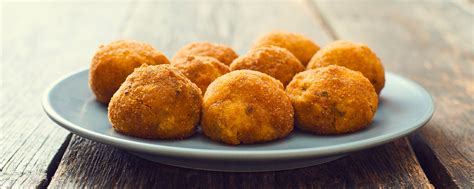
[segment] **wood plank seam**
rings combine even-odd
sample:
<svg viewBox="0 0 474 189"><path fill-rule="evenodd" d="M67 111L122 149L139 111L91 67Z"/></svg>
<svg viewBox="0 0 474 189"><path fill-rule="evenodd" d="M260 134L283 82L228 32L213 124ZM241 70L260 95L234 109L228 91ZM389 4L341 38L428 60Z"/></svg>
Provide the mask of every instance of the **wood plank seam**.
<svg viewBox="0 0 474 189"><path fill-rule="evenodd" d="M241 188L276 187L284 188L303 187L313 188L318 186L335 187L342 183L346 187L380 187L387 186L396 187L406 186L432 188L421 171L421 167L417 164L409 146L406 137L387 145L354 154L338 161L324 165L295 170L258 173L223 173L184 169L146 161L133 156L119 149L85 139L74 134L63 159L49 187L85 186L94 187L114 187L177 186L185 187L185 185L205 188L209 186L218 187L229 186L229 188L241 186ZM158 38L153 34L137 32L141 27L151 25L154 17L156 25L163 23L159 16L153 17L149 12L155 12L158 5L136 17L143 19L151 19L141 23L131 19L130 23L137 26L128 28L124 27L123 35L150 41L164 38ZM201 11L191 15L206 14L196 21L208 21L208 17L215 18L222 16L226 12L219 12L213 10L221 7L212 7L208 5L201 7L197 6ZM233 9L240 8L245 9L242 15L250 11L254 12L268 5L251 4L250 8L232 5ZM228 39L221 38L223 42L234 44L243 53L248 41L234 43L234 38ZM190 35L189 39L185 38L176 41L183 43L192 39L211 39L206 35ZM234 20L219 20L211 23L210 30L214 32L213 26L220 26ZM376 167L384 168L391 178L377 176ZM308 33L318 36L318 30L296 24L301 29L305 28ZM156 40L164 46L175 48L176 44L170 44L170 41ZM405 162L410 167L400 167L395 163L394 158ZM264 31L272 24L248 33L246 37L253 37L255 31ZM279 20L286 17L270 18L272 20L289 23L298 19ZM330 37L323 33L317 42L327 42ZM276 3L280 10L287 10L290 3L280 4ZM299 8L310 9L301 3L289 8ZM193 34L205 33L209 30L197 31L191 30ZM357 174L353 176L336 170L343 170ZM373 153L387 155L380 158L372 156ZM314 19L314 13L304 15ZM239 28L237 24L231 24L228 26ZM322 26L319 30L329 33ZM194 4L185 9L196 8ZM169 11L162 14L175 15ZM285 28L278 24L272 23L281 28ZM215 38L219 39L219 35L215 33ZM166 5L161 5L166 12ZM372 173L374 177L366 177ZM226 36L233 36L232 32ZM168 53L175 52L170 49ZM321 18L315 18L320 22ZM142 12L137 9L136 13ZM331 38L336 39L337 35ZM308 20L304 20L308 25ZM209 15L204 13L213 13ZM353 162L362 162L361 164ZM296 180L287 180L291 178Z"/></svg>
<svg viewBox="0 0 474 189"><path fill-rule="evenodd" d="M306 5L307 3L309 8L310 8L314 18L316 19L320 19L322 24L323 29L326 31L333 40L338 40L339 38L338 34L336 32L332 26L330 24L325 16L321 11L317 4L311 0L306 0Z"/></svg>
<svg viewBox="0 0 474 189"><path fill-rule="evenodd" d="M63 142L55 155L54 155L52 160L48 166L46 170L47 175L45 179L41 181L39 185L38 184L38 188L47 188L47 187L51 181L51 180L55 173L69 145L72 137L72 133L69 133L66 138L64 142Z"/></svg>
<svg viewBox="0 0 474 189"><path fill-rule="evenodd" d="M338 40L341 38L340 37L337 33L334 28L329 22L326 16L320 8L315 1L310 0L306 0L307 3L312 10L313 14L318 14L314 16L317 18L320 18L323 25L326 30L334 40ZM425 175L429 180L429 182L437 187L440 186L440 183L433 179L432 175L428 174L427 171L426 167L424 163L422 164L423 161L420 162L420 156L421 154L416 153L419 148L416 148L413 143L409 139L408 146L409 147L411 152L415 154L416 161L422 168L423 172ZM431 153L434 157L433 150L429 149ZM449 186L455 186L454 182L452 185L450 183ZM448 174L446 170L445 170L444 174ZM451 181L453 179L447 179L447 180Z"/></svg>
<svg viewBox="0 0 474 189"><path fill-rule="evenodd" d="M417 160L420 164L423 170L430 181L436 188L458 188L453 181L452 177L446 169L440 162L439 158L435 154L433 150L429 145L423 138L419 132L417 132L410 136L411 145L415 153ZM433 174L436 172L438 174Z"/></svg>
<svg viewBox="0 0 474 189"><path fill-rule="evenodd" d="M417 158L423 168L426 175L433 174L429 179L434 184L439 187L450 186L449 182L454 183L453 187L464 188L472 188L474 181L472 175L472 142L469 142L472 130L472 121L471 117L472 107L458 105L463 103L472 104L472 99L469 95L472 84L472 51L472 27L464 27L472 24L472 14L451 2L439 2L413 1L409 3L405 1L394 1L386 2L370 1L339 3L333 2L317 1L316 4L324 10L321 14L326 15L332 25L341 36L356 39L363 39L381 49L388 48L380 55L391 58L386 61L393 63L386 66L395 69L426 86L432 93L437 105L437 112L429 124L410 137L412 147L416 153ZM437 185L437 183L443 183L445 179L450 181L444 185ZM435 78L441 80L438 82L432 82ZM372 34L368 35L372 29L376 29ZM434 172L424 168L429 166ZM430 70L430 74L423 73ZM464 70L463 66L469 68Z"/></svg>
<svg viewBox="0 0 474 189"><path fill-rule="evenodd" d="M49 185L58 168L61 161L66 151L69 147L72 137L72 133L68 134L68 135L66 139L58 150L58 152L56 153L47 169L47 175L46 179L42 181L38 187L39 188L48 188ZM119 28L119 35L117 36L122 36L130 22L130 19L134 13L136 9L136 7L138 0L132 0L130 3L131 5L129 9L128 9L124 20L122 25Z"/></svg>
<svg viewBox="0 0 474 189"><path fill-rule="evenodd" d="M45 177L38 181L38 183L34 185L30 185L30 187L39 188L47 188L56 172L59 165L63 158L66 151L69 147L73 135L72 133L68 133L65 138L61 141L57 143L57 151L53 152L52 158L47 162L46 168L44 173L46 174ZM38 128L46 125L50 126L59 127L53 123L41 112L41 116L37 116L42 119L34 128L29 129L31 132L25 138L35 137L35 132ZM129 22L128 19L134 11L134 4L128 8L126 15L122 22L123 24L118 27L118 31L119 37L124 32L123 28L127 28ZM28 143L28 140L24 140L8 159L6 159L6 162L10 162L10 160L16 156L21 151L21 147ZM24 167L20 177L27 177L27 173L32 174L28 169L28 167ZM39 148L41 149L43 145L47 142L51 135L48 135L44 140L40 141ZM20 186L27 186L27 179L24 180L14 184ZM6 173L2 172L8 168L9 164L6 164L2 167L0 167L0 175ZM19 59L16 54L10 57L6 62L9 62L15 59ZM13 187L11 186L3 185L6 183L0 184L0 188L7 187ZM7 111L4 111L1 116L4 117ZM14 123L5 123L5 125L11 125ZM9 99L9 101L14 101L17 99ZM21 120L22 119L17 119L13 121ZM2 95L2 101L4 96ZM5 107L8 109L11 107ZM24 159L24 157L19 159ZM19 96L14 97L18 98Z"/></svg>

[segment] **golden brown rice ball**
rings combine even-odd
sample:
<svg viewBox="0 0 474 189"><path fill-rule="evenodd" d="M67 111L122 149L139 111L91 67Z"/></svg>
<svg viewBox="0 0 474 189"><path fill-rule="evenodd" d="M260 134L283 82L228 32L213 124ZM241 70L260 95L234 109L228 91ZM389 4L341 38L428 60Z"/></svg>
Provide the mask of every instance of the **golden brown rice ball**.
<svg viewBox="0 0 474 189"><path fill-rule="evenodd" d="M250 70L237 70L224 75L216 79L208 88L204 96L203 113L201 124L204 134L213 140L235 145L243 143L244 144L260 143L274 140L285 137L292 131L294 122L294 115L292 106L290 100L284 91L283 85L277 80L263 73Z"/></svg>
<svg viewBox="0 0 474 189"><path fill-rule="evenodd" d="M297 74L287 87L286 91L292 102L295 110L296 126L303 130L318 134L338 134L349 133L357 131L367 127L373 119L378 105L378 97L373 87L367 78L366 78L359 72L353 71L344 67L332 65L327 67L305 71Z"/></svg>
<svg viewBox="0 0 474 189"><path fill-rule="evenodd" d="M156 50L151 46L145 43L131 40L118 40L106 45L101 45L92 60L89 76L89 84L98 101L105 104L108 104L111 98L125 80L128 75L132 73L134 69L145 63L150 65L167 64L170 62L162 52Z"/></svg>
<svg viewBox="0 0 474 189"><path fill-rule="evenodd" d="M238 57L236 53L231 47L221 44L212 43L208 42L194 42L189 44L188 44L181 48L176 54L173 58L173 61L177 59L183 58L189 56L189 55L202 56L207 56L215 58L221 62L227 65L229 65L234 59Z"/></svg>
<svg viewBox="0 0 474 189"><path fill-rule="evenodd" d="M281 31L273 31L259 38L256 42L253 47L254 48L271 45L280 47L289 50L294 56L298 58L301 63L306 66L309 61L314 54L321 48L308 38L301 34L289 32Z"/></svg>
<svg viewBox="0 0 474 189"><path fill-rule="evenodd" d="M216 59L211 57L197 56L190 56L176 60L171 64L182 73L189 79L194 83L201 89L202 93L206 93L205 92L209 84L219 77L229 72L229 68L224 64L220 62Z"/></svg>
<svg viewBox="0 0 474 189"><path fill-rule="evenodd" d="M367 77L374 87L378 95L384 86L385 81L384 70L383 66L381 62L374 52L366 45L361 43L355 43L348 41L344 41L340 40L332 43L323 48L314 55L307 67L307 69L312 69L319 68L331 65L336 65L341 66L357 71L361 72L365 77Z"/></svg>
<svg viewBox="0 0 474 189"><path fill-rule="evenodd" d="M158 139L180 139L188 137L194 133L199 122L202 104L202 97L200 89L182 74L170 65L159 65L151 66L143 65L128 76L126 80L112 98L109 104L108 111L109 120L115 130L126 135L143 138Z"/></svg>
<svg viewBox="0 0 474 189"><path fill-rule="evenodd" d="M246 69L258 71L269 75L281 81L285 87L289 83L295 74L299 72L304 71L305 68L296 57L287 50L279 47L273 46L264 46L251 50L249 53L234 60L230 67L231 71Z"/></svg>

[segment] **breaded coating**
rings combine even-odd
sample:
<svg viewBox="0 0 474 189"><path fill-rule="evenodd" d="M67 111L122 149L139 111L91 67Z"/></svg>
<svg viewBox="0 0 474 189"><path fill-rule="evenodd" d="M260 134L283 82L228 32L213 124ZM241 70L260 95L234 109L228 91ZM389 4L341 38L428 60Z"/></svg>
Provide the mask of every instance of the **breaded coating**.
<svg viewBox="0 0 474 189"><path fill-rule="evenodd" d="M134 69L146 63L150 65L167 64L170 62L162 52L156 50L151 46L145 43L131 40L118 40L106 45L101 45L92 60L89 74L89 84L91 89L95 95L97 100L102 103L108 104L111 98L125 80L128 75L132 73Z"/></svg>
<svg viewBox="0 0 474 189"><path fill-rule="evenodd" d="M172 61L172 65L182 73L200 88L203 94L204 94L209 84L219 77L229 72L228 66L220 62L216 59L211 57L197 56L188 56L183 58Z"/></svg>
<svg viewBox="0 0 474 189"><path fill-rule="evenodd" d="M296 57L305 67L312 57L320 48L318 45L308 38L301 34L297 33L281 31L274 31L266 34L258 39L253 46L253 48L264 46L272 45L287 49Z"/></svg>
<svg viewBox="0 0 474 189"><path fill-rule="evenodd" d="M180 139L188 137L195 133L198 122L199 124L202 104L202 95L200 89L176 69L168 65L159 65L151 66L143 65L128 76L126 80L112 98L109 104L108 111L109 120L115 130L126 135L143 138L156 139Z"/></svg>
<svg viewBox="0 0 474 189"><path fill-rule="evenodd" d="M376 55L367 45L360 43L355 43L348 41L343 41L341 40L331 43L316 53L307 66L307 69L312 69L319 68L331 65L336 65L341 66L357 71L361 72L371 82L375 89L378 95L383 88L385 83L385 79L384 68L380 60Z"/></svg>
<svg viewBox="0 0 474 189"><path fill-rule="evenodd" d="M285 137L293 130L294 118L294 113L290 100L284 91L283 85L277 80L263 73L250 70L237 70L224 75L216 79L208 88L204 96L203 112L201 124L204 134L213 140L235 145L243 143L244 144L260 143L274 140Z"/></svg>
<svg viewBox="0 0 474 189"><path fill-rule="evenodd" d="M295 111L296 123L297 127L303 130L318 134L338 134L349 133L357 131L367 127L373 119L378 105L378 97L373 87L367 78L366 78L359 72L353 71L344 67L332 65L322 68L304 71L296 75L287 87L286 91L292 102Z"/></svg>
<svg viewBox="0 0 474 189"><path fill-rule="evenodd" d="M305 68L296 57L287 50L276 46L265 46L263 47L256 48L250 51L245 55L241 56L233 61L233 62L230 66L231 71L246 69L258 71L269 75L281 81L285 87L289 83L295 74L299 72L304 71Z"/></svg>
<svg viewBox="0 0 474 189"><path fill-rule="evenodd" d="M189 56L189 55L202 56L206 56L215 58L221 62L227 65L231 64L234 59L238 57L237 53L230 47L222 44L219 44L207 42L195 42L188 44L181 48L174 56L172 61Z"/></svg>

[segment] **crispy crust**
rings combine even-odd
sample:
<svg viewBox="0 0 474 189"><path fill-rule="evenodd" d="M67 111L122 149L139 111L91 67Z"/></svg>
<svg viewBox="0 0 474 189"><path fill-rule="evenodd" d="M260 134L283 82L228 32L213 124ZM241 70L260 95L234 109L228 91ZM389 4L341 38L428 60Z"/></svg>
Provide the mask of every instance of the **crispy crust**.
<svg viewBox="0 0 474 189"><path fill-rule="evenodd" d="M172 65L182 73L189 79L194 83L201 89L202 93L206 93L205 92L209 84L213 82L217 78L229 72L229 68L224 64L220 62L216 59L211 57L197 56L189 56L173 61Z"/></svg>
<svg viewBox="0 0 474 189"><path fill-rule="evenodd" d="M287 87L286 91L291 100L295 110L296 124L300 129L314 133L321 134L340 134L354 132L367 127L374 117L378 103L378 97L373 87L367 78L366 78L359 72L353 71L343 67L332 65L326 67L305 71L297 74Z"/></svg>
<svg viewBox="0 0 474 189"><path fill-rule="evenodd" d="M270 141L285 137L293 130L294 114L290 99L286 95L282 84L277 80L263 73L249 70L239 70L224 75L215 80L208 88L204 96L203 113L201 124L204 134L214 140L234 145L243 144L261 143Z"/></svg>
<svg viewBox="0 0 474 189"><path fill-rule="evenodd" d="M125 80L128 75L133 72L134 69L145 63L150 65L167 64L170 62L163 53L156 50L151 46L145 43L129 40L118 40L106 45L101 45L92 60L90 68L89 83L91 89L100 103L108 104L111 98Z"/></svg>
<svg viewBox="0 0 474 189"><path fill-rule="evenodd" d="M125 81L111 99L108 109L109 120L115 130L121 133L128 135L142 138L159 139L180 139L188 137L194 133L199 122L202 104L202 95L200 89L182 74L169 65L145 66L136 69Z"/></svg>
<svg viewBox="0 0 474 189"><path fill-rule="evenodd" d="M312 69L324 67L330 65L334 65L343 66L352 70L358 71L362 73L366 77L367 77L374 87L378 95L384 87L385 79L384 69L380 59L376 55L367 45L360 43L356 43L345 41L340 40L332 43L322 49L316 53L307 66L307 69Z"/></svg>
<svg viewBox="0 0 474 189"><path fill-rule="evenodd" d="M281 81L285 87L289 83L295 74L299 72L304 71L305 68L296 57L287 50L276 46L265 46L263 47L255 48L245 55L238 58L234 60L230 67L231 71L246 69L258 71L269 75Z"/></svg>
<svg viewBox="0 0 474 189"><path fill-rule="evenodd" d="M221 62L227 65L231 64L234 59L238 57L237 53L230 47L222 44L219 44L207 42L195 42L188 44L183 47L177 52L172 61L189 56L189 55L202 56L206 56L215 58Z"/></svg>
<svg viewBox="0 0 474 189"><path fill-rule="evenodd" d="M281 47L286 49L290 51L294 56L298 58L301 63L302 63L305 67L312 57L320 48L318 45L308 38L301 34L297 33L288 32L282 31L273 31L261 37L257 40L253 46L254 49L259 47L271 45Z"/></svg>

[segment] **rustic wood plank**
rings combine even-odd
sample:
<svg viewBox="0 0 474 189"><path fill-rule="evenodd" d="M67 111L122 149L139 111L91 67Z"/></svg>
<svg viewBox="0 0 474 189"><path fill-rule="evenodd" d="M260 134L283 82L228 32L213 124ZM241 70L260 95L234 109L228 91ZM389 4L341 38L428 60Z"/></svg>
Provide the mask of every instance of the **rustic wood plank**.
<svg viewBox="0 0 474 189"><path fill-rule="evenodd" d="M301 2L283 1L271 2L273 1L259 1L255 2L247 1L222 2L212 1L180 2L165 1L153 2L146 1L137 5L134 15L130 18L128 26L121 37L135 39L149 42L164 52L171 58L177 50L188 43L196 41L209 41L228 44L232 46L239 54L244 54L258 36L273 30L283 29L288 31L299 32L313 39L318 43L324 44L330 41L331 37L327 35L319 19L315 19L311 13L307 4ZM296 10L303 11L298 13Z"/></svg>
<svg viewBox="0 0 474 189"><path fill-rule="evenodd" d="M474 187L474 141L472 137L474 133L474 96L474 48L473 44L474 22L474 14L451 2L438 2L428 1L420 2L392 1L388 2L372 1L363 1L339 3L323 1L316 1L323 15L328 21L338 37L358 41L366 42L379 54L385 65L386 69L400 74L419 82L430 91L434 97L437 108L433 118L421 131L411 137L413 147L425 171L435 186L442 188L450 187L469 188Z"/></svg>
<svg viewBox="0 0 474 189"><path fill-rule="evenodd" d="M214 172L184 169L150 162L133 156L121 150L74 136L53 178L50 187L96 187L100 188L117 187L124 187L159 188L163 187L228 188L250 188L297 187L306 188L327 186L366 187L392 186L430 188L431 186L418 163L406 139L402 139L380 147L353 154L346 158L324 165L288 171L255 173L230 173ZM305 2L298 1L256 2L240 2L220 3L212 1L206 1L202 3L173 1L152 3L148 2L139 3L135 9L124 30L123 37L141 40L149 42L170 56L181 46L192 41L205 40L231 44L240 54L244 53L259 34L276 29L282 29L299 32L307 35L323 45L332 39L319 16L311 14L312 8Z"/></svg>
<svg viewBox="0 0 474 189"><path fill-rule="evenodd" d="M128 7L126 3L87 3L26 3L2 2L2 33L1 37L2 45L1 67L0 150L0 187L30 188L43 187L48 183L63 154L69 140L70 134L51 122L41 109L41 98L45 88L55 80L67 73L88 66L91 56L98 44L97 39L109 40L118 36L120 23L124 22Z"/></svg>
<svg viewBox="0 0 474 189"><path fill-rule="evenodd" d="M134 156L124 151L77 136L73 136L69 147L54 177L50 187L55 188L60 186L67 188L73 187L122 188L257 188L308 188L331 187L345 187L349 188L362 187L399 187L431 188L426 178L419 177L424 174L422 169L416 164L416 160L411 149L406 147L407 139L401 139L389 144L355 153L336 161L321 165L302 169L272 172L248 173L229 173L195 170L175 167L151 162ZM383 154L391 154L394 156L387 156ZM392 164L391 161L399 161Z"/></svg>

